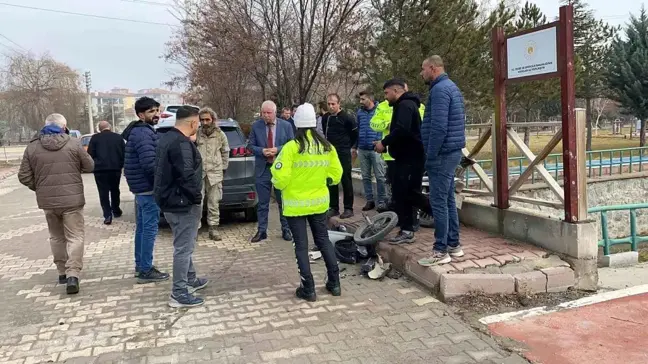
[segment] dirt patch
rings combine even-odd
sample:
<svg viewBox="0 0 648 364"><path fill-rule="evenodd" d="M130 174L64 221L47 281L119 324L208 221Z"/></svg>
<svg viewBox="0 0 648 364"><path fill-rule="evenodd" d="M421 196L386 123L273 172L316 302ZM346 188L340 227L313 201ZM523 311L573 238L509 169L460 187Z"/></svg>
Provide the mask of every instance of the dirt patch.
<svg viewBox="0 0 648 364"><path fill-rule="evenodd" d="M480 323L479 319L494 314L524 310L544 306L552 307L561 303L574 300L593 294L593 292L588 292L573 290L569 290L565 292L554 293L534 294L493 295L487 295L477 292L445 301L455 315L461 318L475 329L494 340L506 350L512 352L522 355L527 349L524 344L504 337L495 336L488 330L486 326Z"/></svg>
<svg viewBox="0 0 648 364"><path fill-rule="evenodd" d="M446 303L454 309L456 314L460 315L467 321L472 324L476 324L479 319L485 316L495 314L523 310L543 306L551 307L561 303L578 299L593 294L593 292L589 292L574 290L568 290L568 291L556 293L532 294L492 295L485 295L481 293L474 293L457 298L449 299Z"/></svg>

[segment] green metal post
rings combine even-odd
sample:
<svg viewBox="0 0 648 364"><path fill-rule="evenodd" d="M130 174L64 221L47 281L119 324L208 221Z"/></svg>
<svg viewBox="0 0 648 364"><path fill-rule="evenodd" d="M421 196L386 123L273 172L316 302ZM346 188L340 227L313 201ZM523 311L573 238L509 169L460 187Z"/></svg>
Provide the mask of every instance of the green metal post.
<svg viewBox="0 0 648 364"><path fill-rule="evenodd" d="M637 251L638 249L637 227L636 214L636 210L632 209L630 211L630 221L631 243L631 247L632 251Z"/></svg>
<svg viewBox="0 0 648 364"><path fill-rule="evenodd" d="M609 251L610 245L608 230L607 219L607 212L602 210L601 215L601 225L604 244L603 248L604 250L604 255L609 255Z"/></svg>

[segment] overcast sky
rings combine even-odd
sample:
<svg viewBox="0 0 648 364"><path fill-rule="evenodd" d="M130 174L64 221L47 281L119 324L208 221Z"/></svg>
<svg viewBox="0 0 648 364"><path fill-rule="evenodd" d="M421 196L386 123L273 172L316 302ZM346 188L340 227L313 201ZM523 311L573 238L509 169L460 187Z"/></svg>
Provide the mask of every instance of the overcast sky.
<svg viewBox="0 0 648 364"><path fill-rule="evenodd" d="M103 19L8 6L2 3L35 8L40 8L149 22L178 25L178 21L169 12L173 0L0 0L0 52L8 52L10 47L21 49L2 36L7 37L22 47L36 54L48 51L55 58L82 72L88 70L92 72L93 89L102 91L117 87L136 89L159 87L179 71L179 67L166 63L161 57L165 50L165 44L173 34L173 28L168 26ZM596 10L597 15L612 24L618 25L626 22L630 12L637 13L643 1L631 0L589 0L591 7ZM552 19L558 14L559 0L534 0L548 18Z"/></svg>

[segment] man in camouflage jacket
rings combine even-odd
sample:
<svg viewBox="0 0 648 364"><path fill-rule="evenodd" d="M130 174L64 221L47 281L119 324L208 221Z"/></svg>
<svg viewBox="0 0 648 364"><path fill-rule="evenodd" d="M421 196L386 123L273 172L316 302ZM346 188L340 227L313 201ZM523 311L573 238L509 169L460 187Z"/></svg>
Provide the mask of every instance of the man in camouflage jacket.
<svg viewBox="0 0 648 364"><path fill-rule="evenodd" d="M227 138L225 134L218 126L218 122L216 114L211 108L204 108L200 110L199 115L202 126L198 133L196 143L203 161L203 192L207 205L207 220L210 239L220 241L221 239L217 229L220 217L219 202L222 198L222 185L225 172L228 167L230 150Z"/></svg>

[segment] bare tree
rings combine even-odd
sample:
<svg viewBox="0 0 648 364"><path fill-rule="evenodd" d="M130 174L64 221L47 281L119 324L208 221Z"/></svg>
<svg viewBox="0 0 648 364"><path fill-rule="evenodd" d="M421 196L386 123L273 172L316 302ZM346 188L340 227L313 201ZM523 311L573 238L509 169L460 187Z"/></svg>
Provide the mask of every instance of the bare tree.
<svg viewBox="0 0 648 364"><path fill-rule="evenodd" d="M315 91L322 88L322 75L338 72L336 68L346 39L353 39L353 34L363 31L361 0L189 0L177 5L183 12L177 16L182 19L184 26L169 44L166 58L182 65L187 73L187 78L174 80L185 83L191 89L201 86L204 99L222 107L221 111L235 116L244 108L257 107L261 99L273 99L280 105L305 102L312 98Z"/></svg>
<svg viewBox="0 0 648 364"><path fill-rule="evenodd" d="M596 131L596 135L598 135L599 126L599 122L606 109L610 102L610 100L606 98L596 98L592 100L592 108L593 106L595 113L596 111L596 117L594 125L594 130Z"/></svg>
<svg viewBox="0 0 648 364"><path fill-rule="evenodd" d="M30 54L21 54L17 53L9 56L6 68L2 70L2 74L0 87L4 90L3 95L4 102L9 105L14 112L13 117L19 119L23 125L33 130L38 130L42 125L43 121L47 114L54 112L64 113L72 129L78 126L77 120L79 111L83 104L81 97L79 74L65 64L56 61L47 54L37 57Z"/></svg>

